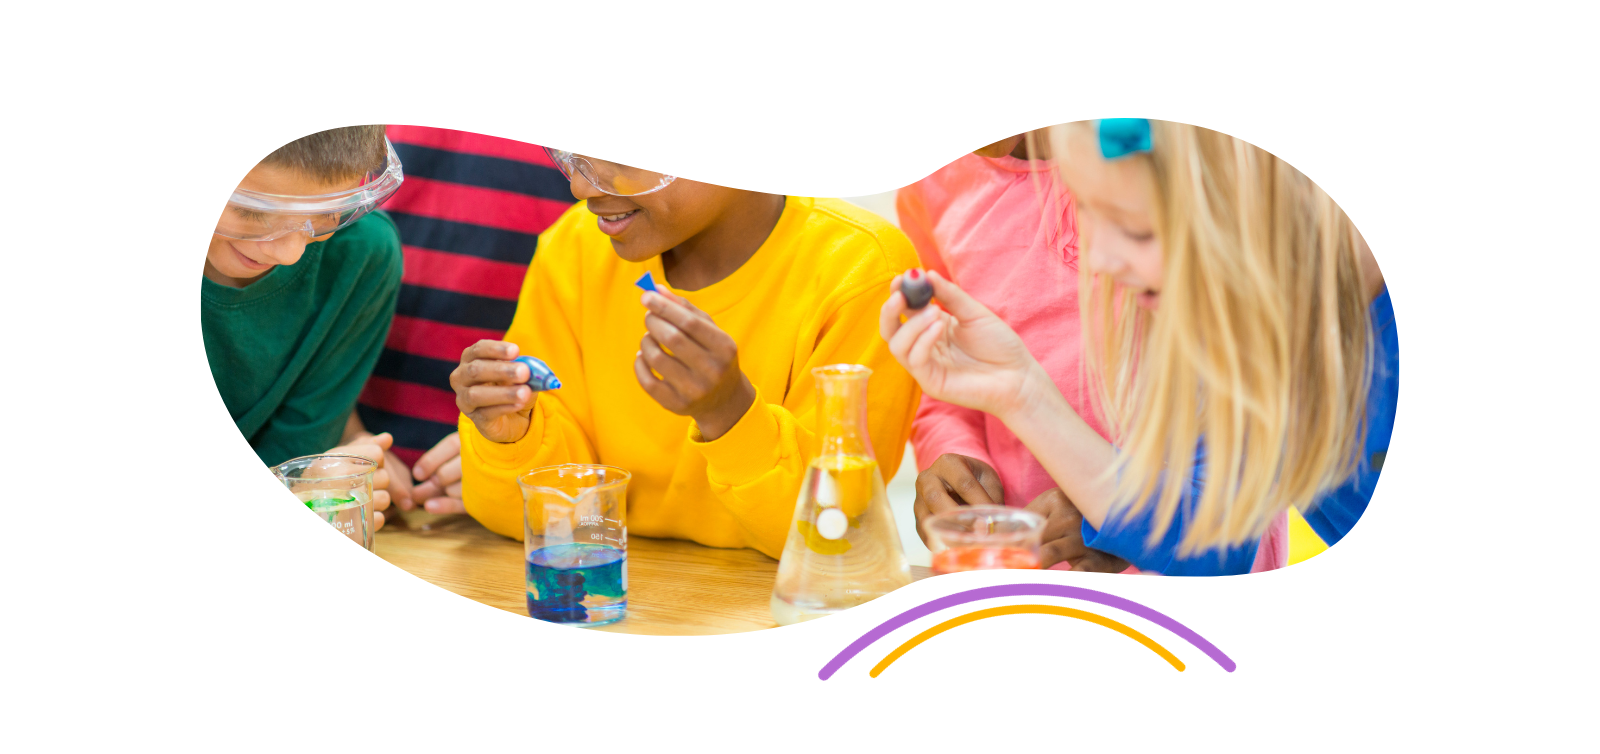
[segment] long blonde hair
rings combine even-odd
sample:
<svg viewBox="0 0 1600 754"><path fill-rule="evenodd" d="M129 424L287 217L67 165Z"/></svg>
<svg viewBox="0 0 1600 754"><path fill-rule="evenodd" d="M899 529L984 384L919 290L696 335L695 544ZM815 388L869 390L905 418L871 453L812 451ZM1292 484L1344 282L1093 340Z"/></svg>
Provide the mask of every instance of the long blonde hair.
<svg viewBox="0 0 1600 754"><path fill-rule="evenodd" d="M1196 448L1204 441L1204 488L1188 513L1188 528L1179 545L1180 556L1260 538L1276 515L1292 506L1303 511L1355 472L1362 441L1372 348L1359 252L1361 242L1350 220L1328 195L1295 168L1249 143L1208 129L1152 120L1152 151L1124 159L1148 160L1152 175L1152 212L1164 262L1159 316L1153 316L1080 263L1086 365L1117 442L1115 512L1137 513L1154 504L1156 525L1148 541L1153 545L1165 536L1194 473ZM1088 124L1052 126L1050 137L1055 158L1065 159L1067 134Z"/></svg>

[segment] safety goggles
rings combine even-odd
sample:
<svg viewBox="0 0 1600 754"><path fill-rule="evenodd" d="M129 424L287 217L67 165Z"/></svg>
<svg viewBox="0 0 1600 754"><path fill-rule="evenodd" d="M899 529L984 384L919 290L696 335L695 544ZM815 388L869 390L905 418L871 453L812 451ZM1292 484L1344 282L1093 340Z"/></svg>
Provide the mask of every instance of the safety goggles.
<svg viewBox="0 0 1600 754"><path fill-rule="evenodd" d="M574 175L580 176L603 193L616 196L639 196L657 192L676 180L674 176L630 167L546 147L547 154L566 178L571 181Z"/></svg>
<svg viewBox="0 0 1600 754"><path fill-rule="evenodd" d="M351 224L383 203L399 188L404 179L399 156L386 139L387 160L383 171L366 174L360 186L349 190L313 196L295 196L272 194L237 188L230 198L214 232L218 235L245 241L270 241L294 233L304 233L313 238L325 236Z"/></svg>

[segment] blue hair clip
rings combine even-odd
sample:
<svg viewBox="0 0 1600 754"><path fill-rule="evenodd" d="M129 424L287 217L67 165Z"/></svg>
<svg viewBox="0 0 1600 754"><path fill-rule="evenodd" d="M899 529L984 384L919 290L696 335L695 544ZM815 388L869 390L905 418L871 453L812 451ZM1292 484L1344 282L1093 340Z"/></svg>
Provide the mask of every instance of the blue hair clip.
<svg viewBox="0 0 1600 754"><path fill-rule="evenodd" d="M1098 119L1096 126L1102 156L1108 160L1120 158L1132 154L1149 152L1151 148L1151 129L1149 120L1140 118Z"/></svg>

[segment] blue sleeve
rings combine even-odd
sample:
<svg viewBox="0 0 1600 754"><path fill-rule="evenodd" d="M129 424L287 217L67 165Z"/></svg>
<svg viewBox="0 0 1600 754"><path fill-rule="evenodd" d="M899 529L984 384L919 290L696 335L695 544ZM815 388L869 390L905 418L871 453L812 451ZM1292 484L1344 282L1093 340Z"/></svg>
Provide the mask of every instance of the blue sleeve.
<svg viewBox="0 0 1600 754"><path fill-rule="evenodd" d="M1312 509L1305 514L1304 518L1326 545L1332 546L1350 531L1365 511L1373 493L1387 453L1394 421L1398 395L1398 341L1391 301L1386 287L1370 306L1377 352L1369 390L1367 434L1364 441L1363 454L1356 474L1349 482L1318 500Z"/></svg>
<svg viewBox="0 0 1600 754"><path fill-rule="evenodd" d="M1343 485L1318 499L1304 518L1328 546L1333 546L1358 522L1372 496L1389 445L1398 393L1398 344L1390 298L1386 287L1369 307L1377 350L1368 398L1368 423L1358 472ZM1233 548L1216 548L1184 558L1177 557L1178 545L1187 529L1187 524L1205 481L1205 455L1203 442L1195 457L1193 479L1180 498L1178 508L1164 538L1150 547L1145 539L1154 528L1154 504L1147 506L1138 516L1112 513L1099 531L1085 521L1081 532L1086 546L1116 555L1142 570L1169 575L1211 576L1248 573L1253 565L1260 541L1254 540Z"/></svg>
<svg viewBox="0 0 1600 754"><path fill-rule="evenodd" d="M1155 506L1153 502L1137 515L1114 513L1108 516L1102 528L1097 530L1085 520L1081 526L1085 546L1119 556L1141 570L1171 576L1216 576L1248 573L1255 562L1259 540L1253 540L1233 548L1207 550L1184 558L1178 556L1178 545L1187 529L1187 523L1203 486L1205 473L1205 452L1203 442L1195 457L1193 478L1181 496L1172 522L1163 538L1152 546L1146 544L1147 535L1154 530Z"/></svg>

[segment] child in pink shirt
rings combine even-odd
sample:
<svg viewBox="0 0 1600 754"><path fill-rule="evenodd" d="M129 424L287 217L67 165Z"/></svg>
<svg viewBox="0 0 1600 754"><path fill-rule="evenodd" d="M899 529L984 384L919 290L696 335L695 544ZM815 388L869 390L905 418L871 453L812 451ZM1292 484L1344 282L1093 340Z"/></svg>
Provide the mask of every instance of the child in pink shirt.
<svg viewBox="0 0 1600 754"><path fill-rule="evenodd" d="M1078 238L1073 199L1047 161L1027 159L1027 146L1019 135L963 157L897 193L896 208L901 228L912 241L925 268L938 271L999 316L1018 335L1074 409L1099 435L1110 438L1083 369L1078 294ZM1002 504L1021 508L1048 493L1061 501L1040 500L1040 506L1065 501L1053 480L1025 446L996 417L923 396L911 437L918 468L918 522L934 498L976 504ZM1287 517L1281 515L1263 539L1252 572L1282 567L1288 562ZM1123 570L1125 562L1090 550L1075 567L1088 570Z"/></svg>

